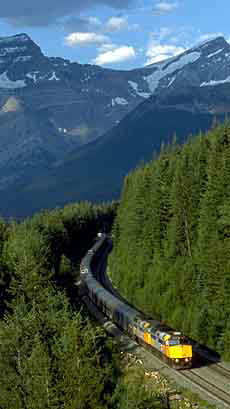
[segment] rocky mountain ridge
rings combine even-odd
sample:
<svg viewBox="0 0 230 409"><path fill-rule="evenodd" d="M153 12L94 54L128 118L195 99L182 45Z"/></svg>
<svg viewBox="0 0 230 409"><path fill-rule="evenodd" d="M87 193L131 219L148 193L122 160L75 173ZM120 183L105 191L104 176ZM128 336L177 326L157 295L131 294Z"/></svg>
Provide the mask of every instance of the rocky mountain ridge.
<svg viewBox="0 0 230 409"><path fill-rule="evenodd" d="M71 151L96 139L110 129L117 126L121 120L141 103L149 98L153 108L163 109L171 107L194 112L218 113L229 112L230 108L229 99L226 91L230 77L230 46L223 37L218 37L198 45L173 58L138 69L130 71L118 71L91 65L83 65L57 57L46 57L29 36L23 33L10 37L0 38L0 188L5 189L7 185L17 182L24 183L32 176L46 173L55 161L60 160Z"/></svg>
<svg viewBox="0 0 230 409"><path fill-rule="evenodd" d="M146 69L150 69L154 68L154 72L147 76L145 78L149 85L149 88L152 94L155 93L159 94L170 88L170 92L181 87L201 87L218 85L224 83L230 82L230 44L222 37L217 37L214 39L206 41L191 48L178 56L150 66L146 67Z"/></svg>

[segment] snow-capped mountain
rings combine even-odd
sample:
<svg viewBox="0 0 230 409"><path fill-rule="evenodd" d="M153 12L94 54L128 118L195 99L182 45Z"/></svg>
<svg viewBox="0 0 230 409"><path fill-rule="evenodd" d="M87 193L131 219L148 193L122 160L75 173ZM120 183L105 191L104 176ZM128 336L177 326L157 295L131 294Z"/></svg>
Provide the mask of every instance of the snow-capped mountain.
<svg viewBox="0 0 230 409"><path fill-rule="evenodd" d="M200 87L217 85L226 82L230 82L230 46L223 37L217 37L217 38L204 42L190 49L176 57L146 67L146 71L154 69L152 73L144 77L149 85L149 90L153 93L157 92L158 93L170 88L179 89L179 87L196 86Z"/></svg>
<svg viewBox="0 0 230 409"><path fill-rule="evenodd" d="M179 106L184 109L211 112L230 111L230 103L224 91L218 92L218 96L209 101L210 92L218 87L225 87L230 80L230 46L223 37L218 37L196 46L173 58L138 69L127 71L112 70L92 65L82 65L57 57L46 57L26 33L9 37L0 38L0 188L5 188L6 184L15 182L15 180L24 181L33 174L39 174L47 170L53 162L60 159L68 152L99 137L108 130L118 124L122 119L142 102L151 97L151 103L157 106ZM220 100L224 94L224 101Z"/></svg>
<svg viewBox="0 0 230 409"><path fill-rule="evenodd" d="M53 83L58 84L63 83L71 85L75 82L75 91L82 95L94 93L102 98L109 98L108 103L104 108L109 108L118 105L124 106L130 104L133 97L148 98L151 94L160 92L167 88L174 88L183 82L183 86L202 86L215 85L226 82L230 82L229 66L230 62L230 44L222 37L218 37L200 44L175 57L142 68L129 71L117 71L90 65L82 65L57 57L48 58L43 55L40 48L25 34L20 34L10 37L0 38L0 90L15 90L23 88L38 87L45 84Z"/></svg>

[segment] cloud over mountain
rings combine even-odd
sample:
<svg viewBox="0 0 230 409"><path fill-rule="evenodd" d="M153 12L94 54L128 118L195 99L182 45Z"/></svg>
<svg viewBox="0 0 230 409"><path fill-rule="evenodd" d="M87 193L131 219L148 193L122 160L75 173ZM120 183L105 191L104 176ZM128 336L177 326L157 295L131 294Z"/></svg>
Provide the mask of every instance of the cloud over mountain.
<svg viewBox="0 0 230 409"><path fill-rule="evenodd" d="M101 44L109 41L108 37L105 36L100 34L95 33L91 33L77 32L69 35L65 38L66 44L70 46L79 45L99 44Z"/></svg>
<svg viewBox="0 0 230 409"><path fill-rule="evenodd" d="M131 46L120 46L120 47L112 49L112 50L100 53L94 61L94 63L99 65L103 65L111 63L118 63L127 60L135 58L136 54L135 49Z"/></svg>
<svg viewBox="0 0 230 409"><path fill-rule="evenodd" d="M184 48L179 46L179 47L172 45L162 45L152 44L148 49L146 55L148 58L146 65L158 62L166 59L180 54L184 52L185 50Z"/></svg>

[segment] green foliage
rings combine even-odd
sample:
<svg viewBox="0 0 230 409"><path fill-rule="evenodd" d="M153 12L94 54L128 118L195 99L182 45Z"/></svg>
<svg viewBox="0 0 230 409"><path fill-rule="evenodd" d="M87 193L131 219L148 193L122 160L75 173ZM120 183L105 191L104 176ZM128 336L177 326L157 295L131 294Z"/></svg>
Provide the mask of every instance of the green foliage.
<svg viewBox="0 0 230 409"><path fill-rule="evenodd" d="M65 407L69 409L85 408L90 409L107 407L108 402L115 386L117 375L116 353L112 353L113 344L107 340L104 331L97 327L93 326L88 322L82 320L79 314L69 324L62 336L56 343L55 347L56 351L56 355L59 360L59 365L58 369L60 378L59 388L63 399L66 402Z"/></svg>
<svg viewBox="0 0 230 409"><path fill-rule="evenodd" d="M130 301L143 310L177 328L181 329L198 340L214 348L224 356L229 358L229 330L228 323L230 312L230 164L230 125L227 121L224 125L218 125L206 134L200 134L194 139L188 140L187 144L181 147L174 145L162 149L159 158L137 169L126 177L121 202L113 228L114 248L109 260L111 274L113 281Z"/></svg>
<svg viewBox="0 0 230 409"><path fill-rule="evenodd" d="M3 297L2 304L6 313L0 323L0 408L9 409L17 409L106 408L114 389L118 375L117 355L113 344L108 340L103 331L85 319L80 312L76 313L76 305L80 306L79 300L75 300L75 305L71 305L65 293L74 287L74 281L77 277L77 269L83 255L92 243L98 230L109 230L113 221L117 204L94 206L89 203L81 203L50 212L43 212L21 223L12 223L8 225L0 220L0 260L2 269L0 286ZM76 290L72 291L72 297L77 298Z"/></svg>
<svg viewBox="0 0 230 409"><path fill-rule="evenodd" d="M7 240L10 228L10 227L4 220L0 218L0 316L1 318L4 313L6 305L7 297L7 296L6 292L9 285L10 279L10 273L8 270L3 257L3 250L5 243Z"/></svg>
<svg viewBox="0 0 230 409"><path fill-rule="evenodd" d="M112 399L112 407L116 407L118 409L162 409L167 407L166 403L162 396L160 396L150 387L145 382L143 374L139 374L128 382L126 382L122 379L118 384Z"/></svg>

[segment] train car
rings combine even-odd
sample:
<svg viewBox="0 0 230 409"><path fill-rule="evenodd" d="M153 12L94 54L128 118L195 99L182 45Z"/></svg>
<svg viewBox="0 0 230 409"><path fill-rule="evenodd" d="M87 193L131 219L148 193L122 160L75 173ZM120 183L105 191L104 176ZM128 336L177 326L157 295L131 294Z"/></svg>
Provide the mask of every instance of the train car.
<svg viewBox="0 0 230 409"><path fill-rule="evenodd" d="M92 266L98 258L103 250L106 246L107 238L105 234L99 234L98 239L92 248L88 251L81 264L80 272L83 283L84 282L87 293L92 302L110 319L139 342L147 346L157 352L165 362L176 369L189 368L192 366L192 346L180 332L175 331L155 320L148 320L137 310L117 298L103 287L95 278Z"/></svg>

